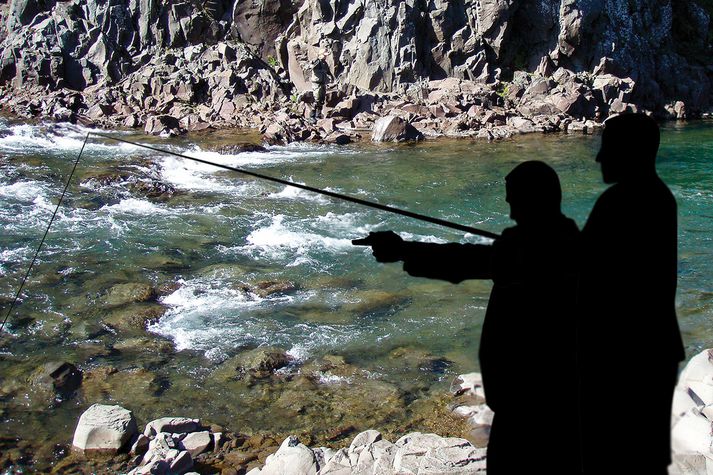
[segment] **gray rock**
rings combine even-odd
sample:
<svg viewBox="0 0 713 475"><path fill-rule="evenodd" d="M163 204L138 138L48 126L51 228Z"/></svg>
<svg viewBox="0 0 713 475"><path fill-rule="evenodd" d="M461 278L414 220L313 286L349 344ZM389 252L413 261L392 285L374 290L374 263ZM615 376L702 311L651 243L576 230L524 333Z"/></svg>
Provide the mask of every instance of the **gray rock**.
<svg viewBox="0 0 713 475"><path fill-rule="evenodd" d="M185 473L193 467L193 460L190 453L186 451L181 451L170 463L170 470L172 473L181 474Z"/></svg>
<svg viewBox="0 0 713 475"><path fill-rule="evenodd" d="M149 445L151 440L143 434L139 434L138 436L132 445L129 452L133 456L139 456L143 457L144 454L148 451Z"/></svg>
<svg viewBox="0 0 713 475"><path fill-rule="evenodd" d="M416 140L423 140L423 134L400 117L391 115L379 119L375 122L372 134L372 141L381 142L399 142Z"/></svg>
<svg viewBox="0 0 713 475"><path fill-rule="evenodd" d="M278 451L267 458L264 466L260 472L264 475L316 475L318 467L316 459L312 450L300 443L296 437L290 436L283 441Z"/></svg>
<svg viewBox="0 0 713 475"><path fill-rule="evenodd" d="M205 451L212 443L211 433L208 431L202 431L190 433L183 438L180 443L184 450L188 451L192 457L194 457Z"/></svg>
<svg viewBox="0 0 713 475"><path fill-rule="evenodd" d="M152 421L147 424L144 431L144 435L148 437L154 437L159 433L170 433L170 434L195 432L201 430L200 420L182 417L164 417Z"/></svg>
<svg viewBox="0 0 713 475"><path fill-rule="evenodd" d="M146 119L145 132L152 135L173 136L181 135L185 132L181 127L179 120L169 115L153 115L155 116L150 116Z"/></svg>
<svg viewBox="0 0 713 475"><path fill-rule="evenodd" d="M86 455L90 455L94 453L116 454L138 431L135 419L132 412L119 406L113 406L94 404L81 415L75 430L72 446Z"/></svg>
<svg viewBox="0 0 713 475"><path fill-rule="evenodd" d="M346 448L341 448L335 452L331 458L327 460L325 465L320 467L319 475L350 475L352 472L352 468L348 452Z"/></svg>

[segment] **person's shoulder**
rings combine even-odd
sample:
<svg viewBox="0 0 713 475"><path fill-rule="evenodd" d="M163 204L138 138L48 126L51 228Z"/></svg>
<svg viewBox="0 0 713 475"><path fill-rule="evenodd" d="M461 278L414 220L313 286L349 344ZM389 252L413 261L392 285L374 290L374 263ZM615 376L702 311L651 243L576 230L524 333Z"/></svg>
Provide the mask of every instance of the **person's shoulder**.
<svg viewBox="0 0 713 475"><path fill-rule="evenodd" d="M520 226L516 225L511 227L506 228L502 231L498 240L500 241L505 240L505 241L519 238L522 234L522 230Z"/></svg>
<svg viewBox="0 0 713 475"><path fill-rule="evenodd" d="M563 232L570 235L575 236L579 235L580 231L579 227L576 222L572 219L563 215L563 219L560 222L560 226Z"/></svg>

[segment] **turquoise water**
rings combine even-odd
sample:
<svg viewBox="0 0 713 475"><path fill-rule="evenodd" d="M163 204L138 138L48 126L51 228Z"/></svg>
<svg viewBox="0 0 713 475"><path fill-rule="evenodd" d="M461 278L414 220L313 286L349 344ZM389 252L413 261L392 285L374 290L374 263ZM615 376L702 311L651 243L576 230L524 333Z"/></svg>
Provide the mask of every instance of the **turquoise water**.
<svg viewBox="0 0 713 475"><path fill-rule="evenodd" d="M477 237L238 175L128 146L91 139L71 187L10 325L11 337L2 340L2 414L9 432L21 435L42 426L46 440L64 440L57 433L65 428L71 432L80 410L98 399L123 403L145 418L180 412L255 429L289 430L292 424L307 429L320 425L320 419L278 418L263 405L251 405L259 388L228 389L210 379L210 372L225 359L253 347L270 344L285 349L296 359L297 367L325 354L339 354L374 380L391 384L410 400L443 388L455 374L477 370L476 354L490 283L473 281L456 285L407 277L398 266L377 264L365 248L351 246L350 240L375 230L392 229L406 238L436 242L482 242ZM531 135L496 143L442 140L414 145L355 144L347 147L303 145L270 148L267 152L234 153L215 151L225 144L257 140L254 135L225 131L174 139L162 139L121 132L123 137L228 164L497 232L510 225L502 178L521 160L540 159L550 163L561 176L565 213L582 225L597 196L604 190L594 158L600 140L597 135ZM69 126L21 125L0 123L0 294L3 316L39 241L87 130ZM688 356L713 346L713 275L713 126L709 122L664 126L658 169L678 199L680 219L679 317ZM111 365L120 371L151 372L145 395L111 386L59 405L50 415L37 409L23 410L18 401L29 394L24 381L33 368L51 359L67 359L86 371ZM123 283L147 283L158 290L163 316L148 326L150 336L173 342L177 352L125 350L128 341L146 337L145 331L120 328L113 319L121 308L105 305L108 289ZM131 186L131 180L169 184L176 190L172 196L149 197ZM287 290L264 297L241 288L266 281L288 283ZM393 356L400 347L431 360L428 368ZM638 356L646 341L631 341L631 357ZM109 173L122 174L122 180L96 179Z"/></svg>

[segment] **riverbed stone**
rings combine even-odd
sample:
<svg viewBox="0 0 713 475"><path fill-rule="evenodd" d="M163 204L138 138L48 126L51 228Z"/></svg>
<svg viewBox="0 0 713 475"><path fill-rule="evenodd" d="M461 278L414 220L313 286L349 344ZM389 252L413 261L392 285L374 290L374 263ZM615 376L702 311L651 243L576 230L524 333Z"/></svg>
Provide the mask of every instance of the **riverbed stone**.
<svg viewBox="0 0 713 475"><path fill-rule="evenodd" d="M144 331L149 324L158 321L163 316L167 309L162 305L155 303L136 303L109 311L103 322L115 329L125 331Z"/></svg>
<svg viewBox="0 0 713 475"><path fill-rule="evenodd" d="M224 362L214 371L213 376L219 379L241 379L249 377L258 379L269 377L275 370L287 366L292 360L285 350L275 347L261 347L246 351Z"/></svg>
<svg viewBox="0 0 713 475"><path fill-rule="evenodd" d="M30 379L30 383L37 388L41 390L62 395L66 395L70 394L79 388L82 382L83 374L77 367L72 364L67 362L56 361L46 363L35 370Z"/></svg>
<svg viewBox="0 0 713 475"><path fill-rule="evenodd" d="M156 295L154 289L150 284L142 283L123 283L112 286L106 293L103 298L103 303L108 306L119 306L137 302L146 302L154 299Z"/></svg>
<svg viewBox="0 0 713 475"><path fill-rule="evenodd" d="M281 281L266 280L264 281L259 281L253 284L246 284L240 287L244 290L261 298L266 298L278 294L276 295L287 293L297 289L296 284L290 281L285 280Z"/></svg>
<svg viewBox="0 0 713 475"><path fill-rule="evenodd" d="M93 404L81 416L76 427L72 444L75 449L87 455L94 453L115 454L137 433L138 429L132 412L120 406Z"/></svg>
<svg viewBox="0 0 713 475"><path fill-rule="evenodd" d="M84 401L100 401L105 402L114 401L127 402L140 400L144 402L151 402L162 390L162 381L154 372L143 368L119 369L112 366L102 366L86 370L81 390Z"/></svg>
<svg viewBox="0 0 713 475"><path fill-rule="evenodd" d="M179 433L186 433L198 431L201 429L200 419L195 419L183 417L164 417L148 422L144 430L144 436L153 437L160 433L168 433L172 434Z"/></svg>

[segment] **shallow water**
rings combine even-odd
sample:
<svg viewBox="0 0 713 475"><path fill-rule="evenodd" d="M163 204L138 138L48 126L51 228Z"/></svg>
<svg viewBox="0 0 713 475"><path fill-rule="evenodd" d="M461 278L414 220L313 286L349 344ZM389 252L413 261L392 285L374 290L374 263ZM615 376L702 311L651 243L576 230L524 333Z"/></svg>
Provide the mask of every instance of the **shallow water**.
<svg viewBox="0 0 713 475"><path fill-rule="evenodd" d="M277 413L271 408L287 393L261 386L226 384L210 379L211 370L226 358L262 344L283 347L300 363L334 353L364 372L362 380L325 374L325 386L383 382L409 402L446 386L455 374L477 370L478 341L490 286L487 282L467 282L457 285L407 277L396 265L378 265L365 248L351 246L350 240L375 230L393 229L406 238L436 242L482 242L481 238L282 186L125 145L93 139L87 145L73 181L8 328L13 337L3 341L0 364L4 426L8 434L66 443L81 410L97 400L124 404L144 419L172 414L205 417L240 430L322 430L342 419ZM221 131L168 140L115 131L123 137L221 163L360 197L496 232L510 225L502 178L521 160L539 159L549 162L561 176L565 212L581 225L603 187L594 158L600 137L581 135L532 135L495 143L442 140L413 145L290 146L234 155L212 151L222 145L259 139L249 133ZM3 318L46 226L87 130L66 125L21 125L0 121L0 302ZM665 126L658 168L678 199L680 220L679 317L688 356L713 346L713 210L713 123ZM163 289L158 300L168 311L148 331L174 342L177 353L162 351L145 342L137 349L126 342L143 336L142 332L123 331L110 323L120 309L105 305L106 293L114 284L144 282ZM71 361L86 371L111 365L129 377L107 376L105 386L89 385L82 396L61 403L49 412L40 410L23 384L34 367L53 358ZM108 170L172 185L176 191L171 197L149 198L127 184L98 180ZM262 297L241 288L263 281L291 282L291 290ZM362 415L362 424L397 424L410 413L387 413L380 419ZM646 341L631 341L632 358L638 357ZM335 393L319 390L320 397L336 399Z"/></svg>

